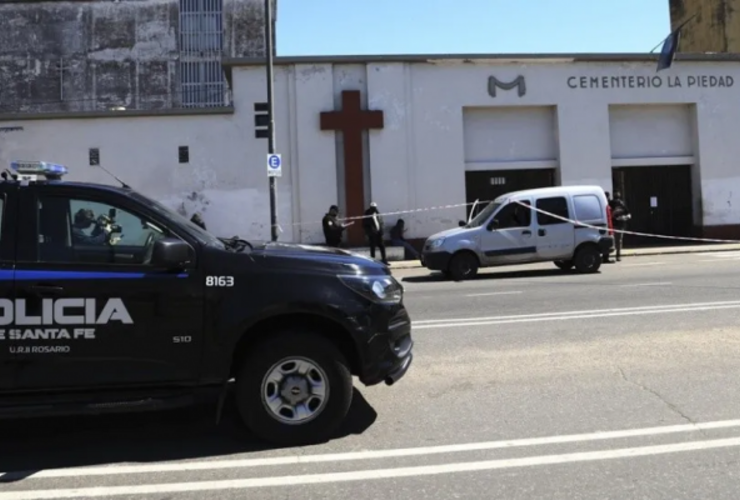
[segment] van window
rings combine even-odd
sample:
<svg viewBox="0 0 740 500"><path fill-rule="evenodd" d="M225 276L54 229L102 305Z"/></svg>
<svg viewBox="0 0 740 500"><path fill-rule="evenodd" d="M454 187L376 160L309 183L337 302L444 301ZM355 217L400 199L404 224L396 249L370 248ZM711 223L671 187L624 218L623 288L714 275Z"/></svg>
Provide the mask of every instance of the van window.
<svg viewBox="0 0 740 500"><path fill-rule="evenodd" d="M574 196L574 204L576 219L580 221L588 221L601 220L603 217L602 210L602 206L598 197L590 194L588 195L580 195Z"/></svg>
<svg viewBox="0 0 740 500"><path fill-rule="evenodd" d="M503 207L496 215L494 219L498 221L497 229L505 229L529 227L531 224L531 208L522 205L516 202L511 202ZM528 205L530 205L529 201L522 200L521 203Z"/></svg>
<svg viewBox="0 0 740 500"><path fill-rule="evenodd" d="M566 197L553 197L551 198L542 198L537 200L536 204L536 208L562 217L570 219L570 217ZM567 224L568 222L562 220L540 212L537 212L537 223L542 226L546 225Z"/></svg>

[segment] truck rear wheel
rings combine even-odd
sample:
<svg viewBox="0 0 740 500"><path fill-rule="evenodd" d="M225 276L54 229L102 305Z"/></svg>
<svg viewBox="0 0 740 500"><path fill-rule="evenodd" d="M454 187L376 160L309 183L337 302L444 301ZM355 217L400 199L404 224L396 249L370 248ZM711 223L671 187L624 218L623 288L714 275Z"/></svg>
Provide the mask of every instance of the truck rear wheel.
<svg viewBox="0 0 740 500"><path fill-rule="evenodd" d="M602 256L598 249L595 245L588 244L578 249L574 257L574 263L577 273L594 273L598 271L602 262Z"/></svg>
<svg viewBox="0 0 740 500"><path fill-rule="evenodd" d="M246 426L260 439L282 445L295 446L321 442L331 437L345 419L351 405L353 388L352 377L346 360L336 346L320 335L290 331L275 335L257 346L244 360L238 372L235 391L239 413Z"/></svg>

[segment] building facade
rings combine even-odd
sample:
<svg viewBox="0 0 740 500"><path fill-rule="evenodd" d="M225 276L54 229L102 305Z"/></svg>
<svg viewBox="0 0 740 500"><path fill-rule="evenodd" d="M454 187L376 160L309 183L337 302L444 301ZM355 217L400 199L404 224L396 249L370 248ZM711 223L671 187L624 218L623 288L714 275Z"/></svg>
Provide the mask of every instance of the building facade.
<svg viewBox="0 0 740 500"><path fill-rule="evenodd" d="M278 58L275 74L276 147L283 159L282 177L278 179L278 217L281 241L323 242L320 220L330 204L338 203L346 216L358 216L371 201L377 202L389 225L399 218L406 219L409 239L423 239L468 217L468 203L488 201L510 190L551 185L596 184L609 191L621 190L634 215L631 229L655 234L737 239L740 234L740 174L736 166L740 145L735 136L740 127L740 109L732 105L740 84L740 57L725 55L680 56L670 69L656 74L656 57L635 55L457 56ZM265 101L265 70L261 60L233 59L224 61L234 97L234 107L177 116L149 113L100 114L0 115L0 163L16 158L45 159L69 164L72 178L111 182L101 164L131 185L188 215L199 210L214 233L260 239L270 239L266 141L255 134L255 105ZM351 245L365 245L360 231L349 234Z"/></svg>
<svg viewBox="0 0 740 500"><path fill-rule="evenodd" d="M0 113L27 113L71 111L130 110L217 107L230 105L230 92L224 79L221 63L222 57L264 57L264 0L127 0L105 1L51 0L41 1L0 0Z"/></svg>

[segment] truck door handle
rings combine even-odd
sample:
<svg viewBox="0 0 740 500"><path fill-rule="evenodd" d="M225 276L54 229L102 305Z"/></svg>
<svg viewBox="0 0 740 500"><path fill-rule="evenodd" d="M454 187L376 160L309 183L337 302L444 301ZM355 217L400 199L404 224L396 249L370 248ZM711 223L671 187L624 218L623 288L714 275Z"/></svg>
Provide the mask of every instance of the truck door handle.
<svg viewBox="0 0 740 500"><path fill-rule="evenodd" d="M546 230L544 229L539 229L538 231L538 235L541 236L545 236L546 234Z"/></svg>
<svg viewBox="0 0 740 500"><path fill-rule="evenodd" d="M60 286L46 285L35 285L30 288L32 292L36 295L40 297L48 297L61 295L64 291L64 288Z"/></svg>
<svg viewBox="0 0 740 500"><path fill-rule="evenodd" d="M532 234L530 230L524 230L523 232L522 230L522 235L530 235L531 237L531 233Z"/></svg>

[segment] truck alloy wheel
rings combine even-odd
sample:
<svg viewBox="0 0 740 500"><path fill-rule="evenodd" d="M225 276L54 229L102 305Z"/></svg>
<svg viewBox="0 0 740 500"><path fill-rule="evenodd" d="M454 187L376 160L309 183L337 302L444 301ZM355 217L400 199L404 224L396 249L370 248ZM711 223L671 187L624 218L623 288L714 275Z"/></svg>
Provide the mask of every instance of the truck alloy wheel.
<svg viewBox="0 0 740 500"><path fill-rule="evenodd" d="M296 446L322 442L333 436L345 418L351 405L353 389L352 378L346 359L333 343L320 335L309 332L280 331L267 333L268 339L259 344L242 363L237 375L235 396L238 410L246 426L259 438L279 445Z"/></svg>
<svg viewBox="0 0 740 500"><path fill-rule="evenodd" d="M280 422L288 425L305 423L319 415L324 408L329 395L328 377L322 369L311 361L305 358L285 358L274 365L265 377L262 383L262 401L269 413Z"/></svg>

